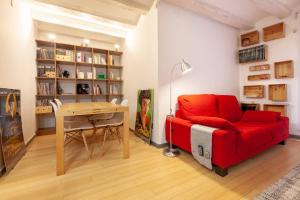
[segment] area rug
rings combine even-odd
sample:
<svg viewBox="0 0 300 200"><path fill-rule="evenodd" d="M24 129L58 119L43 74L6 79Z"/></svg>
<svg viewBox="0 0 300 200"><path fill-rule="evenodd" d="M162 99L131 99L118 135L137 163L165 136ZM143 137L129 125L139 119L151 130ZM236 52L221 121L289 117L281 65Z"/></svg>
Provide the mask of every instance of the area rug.
<svg viewBox="0 0 300 200"><path fill-rule="evenodd" d="M281 178L275 183L269 187L258 196L253 199L258 200L300 200L300 165L299 165L294 168L285 176Z"/></svg>

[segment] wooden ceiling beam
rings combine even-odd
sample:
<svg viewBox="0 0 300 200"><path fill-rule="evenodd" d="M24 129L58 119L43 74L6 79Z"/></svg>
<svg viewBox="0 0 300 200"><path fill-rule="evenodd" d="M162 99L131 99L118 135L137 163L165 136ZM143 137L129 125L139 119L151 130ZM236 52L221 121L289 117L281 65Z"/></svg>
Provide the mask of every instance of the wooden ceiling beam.
<svg viewBox="0 0 300 200"><path fill-rule="evenodd" d="M152 1L151 5L143 4L137 1L133 0L111 0L121 5L122 6L124 6L128 8L129 9L133 9L135 10L141 14L146 14L150 9L154 1Z"/></svg>

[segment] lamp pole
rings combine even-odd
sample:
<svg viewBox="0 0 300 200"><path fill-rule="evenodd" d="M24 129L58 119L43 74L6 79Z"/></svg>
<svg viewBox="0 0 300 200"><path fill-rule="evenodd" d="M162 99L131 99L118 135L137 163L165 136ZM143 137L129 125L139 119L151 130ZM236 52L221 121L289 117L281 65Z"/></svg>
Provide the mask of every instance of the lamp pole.
<svg viewBox="0 0 300 200"><path fill-rule="evenodd" d="M191 68L191 66L183 60L182 61L175 64L174 64L170 73L170 99L169 97L170 103L170 108L169 112L170 112L168 116L170 122L169 131L169 148L165 149L164 151L164 155L168 157L176 157L180 152L176 149L172 148L172 117L174 117L172 113L172 87L173 75L176 68L176 67L180 65L182 73L189 71Z"/></svg>

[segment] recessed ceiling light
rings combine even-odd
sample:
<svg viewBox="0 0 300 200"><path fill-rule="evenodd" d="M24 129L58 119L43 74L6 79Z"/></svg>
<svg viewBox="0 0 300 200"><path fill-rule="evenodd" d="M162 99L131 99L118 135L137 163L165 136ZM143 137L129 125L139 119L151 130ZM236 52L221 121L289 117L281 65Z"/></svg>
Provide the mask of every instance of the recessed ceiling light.
<svg viewBox="0 0 300 200"><path fill-rule="evenodd" d="M54 41L56 39L56 35L54 33L50 33L49 32L48 37L51 41Z"/></svg>
<svg viewBox="0 0 300 200"><path fill-rule="evenodd" d="M114 46L117 52L118 50L119 52L120 46L119 44L115 44Z"/></svg>
<svg viewBox="0 0 300 200"><path fill-rule="evenodd" d="M85 39L82 41L86 44L89 44L90 42L90 40L89 39Z"/></svg>

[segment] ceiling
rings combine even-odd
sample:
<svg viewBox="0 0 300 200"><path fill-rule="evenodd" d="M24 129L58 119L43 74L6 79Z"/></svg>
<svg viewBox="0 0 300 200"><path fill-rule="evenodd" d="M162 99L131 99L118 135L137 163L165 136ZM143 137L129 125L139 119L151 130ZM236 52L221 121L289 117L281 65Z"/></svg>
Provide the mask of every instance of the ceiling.
<svg viewBox="0 0 300 200"><path fill-rule="evenodd" d="M79 37L83 37L98 40L104 40L110 42L121 41L119 40L125 38L129 31L135 28L141 16L146 14L150 9L155 1L156 0L27 0L31 5L33 18L36 22L37 29L41 31L45 31Z"/></svg>
<svg viewBox="0 0 300 200"><path fill-rule="evenodd" d="M50 4L69 9L89 14L96 16L105 18L132 25L136 25L141 15L146 13L151 7L154 1L155 0L36 0L36 1L44 3Z"/></svg>
<svg viewBox="0 0 300 200"><path fill-rule="evenodd" d="M183 7L194 12L198 14L203 15L226 24L242 30L251 29L255 24L259 20L268 16L275 16L279 18L284 18L290 15L295 7L300 6L300 0L162 0L174 4L178 6Z"/></svg>

